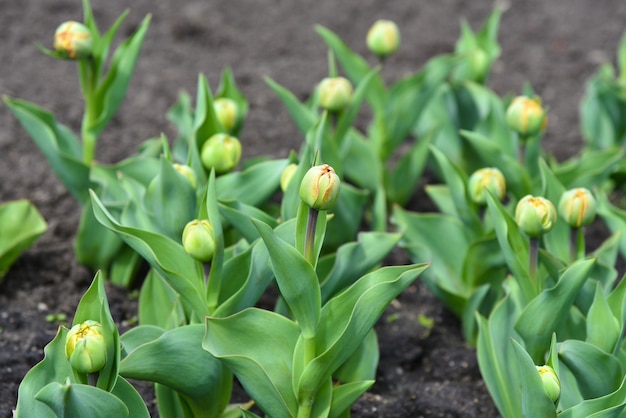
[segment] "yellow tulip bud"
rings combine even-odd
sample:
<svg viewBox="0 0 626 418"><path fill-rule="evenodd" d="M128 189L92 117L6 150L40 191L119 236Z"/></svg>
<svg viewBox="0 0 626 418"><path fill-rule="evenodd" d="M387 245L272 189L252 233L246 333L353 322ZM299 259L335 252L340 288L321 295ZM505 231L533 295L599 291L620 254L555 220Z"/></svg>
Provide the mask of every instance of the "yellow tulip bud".
<svg viewBox="0 0 626 418"><path fill-rule="evenodd" d="M327 110L336 112L342 110L349 105L352 98L353 88L350 81L343 77L327 77L322 80L319 85L319 103L321 107Z"/></svg>
<svg viewBox="0 0 626 418"><path fill-rule="evenodd" d="M203 262L207 262L211 260L216 246L213 227L208 220L194 220L187 223L183 231L182 238L183 247L187 253L197 260Z"/></svg>
<svg viewBox="0 0 626 418"><path fill-rule="evenodd" d="M596 213L596 200L590 191L585 188L574 188L563 193L559 202L559 214L572 228L579 228L588 225L594 220Z"/></svg>
<svg viewBox="0 0 626 418"><path fill-rule="evenodd" d="M242 150L241 144L237 138L223 133L219 133L210 137L203 145L201 151L201 160L204 166L208 171L213 167L218 175L232 171L238 164L241 158Z"/></svg>
<svg viewBox="0 0 626 418"><path fill-rule="evenodd" d="M517 96L511 103L507 109L506 118L508 125L521 136L524 137L535 135L544 130L547 122L547 117L539 99L530 98L525 96Z"/></svg>
<svg viewBox="0 0 626 418"><path fill-rule="evenodd" d="M506 181L501 171L496 168L482 168L473 172L468 181L468 190L471 200L480 205L486 204L486 194L485 190L488 190L501 200L506 196Z"/></svg>
<svg viewBox="0 0 626 418"><path fill-rule="evenodd" d="M369 30L367 34L366 41L368 48L375 54L380 57L385 57L394 53L399 47L401 38L399 30L394 21L381 19L375 22Z"/></svg>
<svg viewBox="0 0 626 418"><path fill-rule="evenodd" d="M338 198L340 186L340 181L333 168L326 164L311 167L305 175L302 181L300 189L300 196L304 203L313 209L320 210L328 210L334 207Z"/></svg>
<svg viewBox="0 0 626 418"><path fill-rule="evenodd" d="M84 24L74 21L68 21L61 24L56 30L54 36L54 47L56 51L60 53L63 57L71 59L82 59L88 57L93 52L93 41L90 30Z"/></svg>
<svg viewBox="0 0 626 418"><path fill-rule="evenodd" d="M225 97L221 97L214 100L214 108L216 116L222 127L228 131L232 131L236 126L238 121L239 115L238 107L237 103L233 100Z"/></svg>
<svg viewBox="0 0 626 418"><path fill-rule="evenodd" d="M556 404L560 398L561 388L560 381L556 373L553 368L547 365L537 366L536 367L542 381L545 391L549 398Z"/></svg>
<svg viewBox="0 0 626 418"><path fill-rule="evenodd" d="M531 237L537 237L551 230L556 222L557 218L556 209L550 201L542 197L536 197L527 195L518 202L515 213L515 220L521 230Z"/></svg>
<svg viewBox="0 0 626 418"><path fill-rule="evenodd" d="M82 323L74 325L69 331L66 338L65 353L73 369L80 373L88 374L97 372L103 369L106 363L107 349L102 332L102 327L100 323L92 320L88 320Z"/></svg>

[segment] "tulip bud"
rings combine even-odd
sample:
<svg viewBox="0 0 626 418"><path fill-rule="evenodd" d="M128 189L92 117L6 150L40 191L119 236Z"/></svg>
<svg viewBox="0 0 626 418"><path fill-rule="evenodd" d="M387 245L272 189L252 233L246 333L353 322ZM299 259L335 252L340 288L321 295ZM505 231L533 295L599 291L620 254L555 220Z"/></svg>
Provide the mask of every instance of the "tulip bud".
<svg viewBox="0 0 626 418"><path fill-rule="evenodd" d="M285 192L287 189L293 176L297 170L298 166L298 165L294 163L290 163L292 164L287 165L283 171L280 178L280 186L282 191Z"/></svg>
<svg viewBox="0 0 626 418"><path fill-rule="evenodd" d="M237 124L239 115L238 114L238 107L237 103L233 100L229 98L225 97L221 97L214 100L214 108L216 116L222 127L228 131L232 131L232 130Z"/></svg>
<svg viewBox="0 0 626 418"><path fill-rule="evenodd" d="M486 195L485 188L493 194L499 199L501 200L505 197L506 191L506 182L504 177L500 170L496 168L482 168L473 172L468 181L468 191L472 201L480 205L484 205L486 202Z"/></svg>
<svg viewBox="0 0 626 418"><path fill-rule="evenodd" d="M311 167L302 179L300 190L300 196L304 203L313 209L320 210L327 210L332 209L335 205L338 197L340 186L340 181L333 168L326 164Z"/></svg>
<svg viewBox="0 0 626 418"><path fill-rule="evenodd" d="M335 112L342 110L347 107L351 100L352 99L353 89L351 82L343 77L327 77L322 80L319 85L319 103L321 107L327 110Z"/></svg>
<svg viewBox="0 0 626 418"><path fill-rule="evenodd" d="M214 167L216 174L221 174L226 173L234 169L238 164L241 158L242 148L238 139L232 136L223 133L219 133L212 136L203 144L201 152L201 159L205 168L209 170Z"/></svg>
<svg viewBox="0 0 626 418"><path fill-rule="evenodd" d="M530 98L525 96L517 96L511 103L507 109L506 114L506 118L508 125L522 137L526 137L538 134L540 131L544 130L547 122L547 117L539 99Z"/></svg>
<svg viewBox="0 0 626 418"><path fill-rule="evenodd" d="M187 178L191 186L195 189L197 186L197 178L195 173L192 168L186 165L175 163L174 162L173 166L175 170Z"/></svg>
<svg viewBox="0 0 626 418"><path fill-rule="evenodd" d="M88 374L97 372L103 369L106 363L107 349L102 332L102 327L100 323L92 320L88 320L82 323L74 325L69 331L66 338L65 353L73 369L80 373Z"/></svg>
<svg viewBox="0 0 626 418"><path fill-rule="evenodd" d="M82 59L88 57L93 52L93 41L91 33L88 27L81 23L74 21L68 21L63 23L56 29L54 37L54 47L56 51L66 58L73 59Z"/></svg>
<svg viewBox="0 0 626 418"><path fill-rule="evenodd" d="M213 228L209 221L205 220L194 220L187 223L183 231L182 238L183 247L187 253L197 260L203 262L207 262L211 260L216 247Z"/></svg>
<svg viewBox="0 0 626 418"><path fill-rule="evenodd" d="M367 34L366 41L367 45L371 52L382 58L392 54L397 50L400 44L400 33L398 27L393 21L387 20L377 20L369 30Z"/></svg>
<svg viewBox="0 0 626 418"><path fill-rule="evenodd" d="M483 49L479 48L475 48L467 53L466 60L466 66L468 71L467 75L469 79L474 80L480 81L485 79L488 71L490 62L487 53Z"/></svg>
<svg viewBox="0 0 626 418"><path fill-rule="evenodd" d="M559 202L559 214L572 228L579 228L588 225L594 220L596 213L596 200L590 191L585 188L574 188L563 193Z"/></svg>
<svg viewBox="0 0 626 418"><path fill-rule="evenodd" d="M531 237L537 237L551 230L556 222L557 218L556 209L550 201L542 197L536 197L527 195L518 202L515 213L515 220L521 230Z"/></svg>
<svg viewBox="0 0 626 418"><path fill-rule="evenodd" d="M547 365L537 366L536 367L542 381L545 391L549 398L556 404L560 398L561 388L560 381L556 373L553 368Z"/></svg>

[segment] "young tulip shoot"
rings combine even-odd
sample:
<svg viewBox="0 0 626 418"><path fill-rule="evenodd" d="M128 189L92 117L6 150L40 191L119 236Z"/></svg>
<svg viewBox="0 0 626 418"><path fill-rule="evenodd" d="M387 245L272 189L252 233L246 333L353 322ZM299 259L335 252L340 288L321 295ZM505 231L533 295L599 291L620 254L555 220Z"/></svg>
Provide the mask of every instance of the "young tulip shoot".
<svg viewBox="0 0 626 418"><path fill-rule="evenodd" d="M348 106L352 99L353 91L353 87L350 81L343 77L327 77L322 80L319 85L319 103L322 108L332 112L339 112Z"/></svg>
<svg viewBox="0 0 626 418"><path fill-rule="evenodd" d="M216 246L213 228L209 221L205 220L193 220L186 225L183 231L182 238L183 247L187 253L200 262L207 262L211 260L215 251Z"/></svg>
<svg viewBox="0 0 626 418"><path fill-rule="evenodd" d="M506 120L509 126L524 140L539 133L544 129L547 122L546 112L542 106L541 101L537 98L532 98L525 96L517 96L511 103L507 109L506 114Z"/></svg>
<svg viewBox="0 0 626 418"><path fill-rule="evenodd" d="M230 172L238 165L241 158L242 150L240 141L234 137L223 133L219 133L210 137L203 145L201 151L201 160L204 166L208 170L215 169L216 174L222 174Z"/></svg>
<svg viewBox="0 0 626 418"><path fill-rule="evenodd" d="M92 320L88 320L82 323L74 325L67 334L65 349L66 358L70 361L71 367L79 373L89 374L98 372L104 368L106 361L107 349L102 332L102 324Z"/></svg>
<svg viewBox="0 0 626 418"><path fill-rule="evenodd" d="M375 22L369 30L366 39L367 46L370 51L382 59L394 53L399 47L401 39L399 29L394 21L381 19Z"/></svg>
<svg viewBox="0 0 626 418"><path fill-rule="evenodd" d="M468 190L471 200L481 206L486 204L486 192L487 190L499 199L502 200L506 194L506 181L501 171L496 168L482 168L475 171L470 177L468 181Z"/></svg>
<svg viewBox="0 0 626 418"><path fill-rule="evenodd" d="M560 381L556 373L553 368L547 365L537 366L536 367L539 374L544 387L544 389L549 398L556 404L560 398L561 388Z"/></svg>
<svg viewBox="0 0 626 418"><path fill-rule="evenodd" d="M68 21L61 24L56 30L54 36L54 48L62 57L70 59L82 59L91 55L93 50L93 40L90 30L84 24L74 21Z"/></svg>

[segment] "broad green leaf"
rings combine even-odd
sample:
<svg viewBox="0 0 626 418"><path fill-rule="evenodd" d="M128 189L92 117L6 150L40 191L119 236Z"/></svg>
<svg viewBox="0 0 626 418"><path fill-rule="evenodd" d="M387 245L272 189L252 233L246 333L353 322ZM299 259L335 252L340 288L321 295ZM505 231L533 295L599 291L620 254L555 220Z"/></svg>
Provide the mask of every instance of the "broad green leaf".
<svg viewBox="0 0 626 418"><path fill-rule="evenodd" d="M111 392L114 395L123 402L129 411L128 417L139 418L151 418L145 403L141 396L133 386L128 381L121 377L116 380L116 385Z"/></svg>
<svg viewBox="0 0 626 418"><path fill-rule="evenodd" d="M51 382L43 388L36 394L35 399L47 405L54 413L59 418L91 417L98 418L118 417L123 418L129 416L129 411L125 404L117 397L111 393L96 387L84 384Z"/></svg>
<svg viewBox="0 0 626 418"><path fill-rule="evenodd" d="M123 242L115 233L99 223L94 215L91 201L87 200L83 205L77 233L74 244L76 257L79 262L96 270L100 269L105 271L108 270L109 266L123 246Z"/></svg>
<svg viewBox="0 0 626 418"><path fill-rule="evenodd" d="M306 365L297 384L297 391L299 399L304 394L314 394L327 378L354 353L389 303L418 277L428 267L427 263L403 266L384 267L364 276L343 292L329 300L322 308L320 324L316 337L316 350L318 354L316 358Z"/></svg>
<svg viewBox="0 0 626 418"><path fill-rule="evenodd" d="M345 244L339 247L335 255L335 261L332 269L327 276L322 278L322 299L323 303L339 291L348 286L375 267L393 250L401 238L401 234L397 234L376 232L363 232L358 235L358 241Z"/></svg>
<svg viewBox="0 0 626 418"><path fill-rule="evenodd" d="M44 359L31 368L25 376L18 389L18 397L15 417L22 418L34 417L49 418L54 418L55 416L49 408L44 404L35 400L35 395L46 385L53 382L64 383L68 377L73 380L73 372L70 365L65 356L65 343L68 330L60 326L54 339L44 347Z"/></svg>
<svg viewBox="0 0 626 418"><path fill-rule="evenodd" d="M360 381L343 384L333 387L331 410L328 418L339 418L343 416L342 413L349 409L352 404L367 390L375 383L372 379L368 381Z"/></svg>
<svg viewBox="0 0 626 418"><path fill-rule="evenodd" d="M206 331L202 347L221 360L232 371L249 395L265 413L273 418L295 418L298 407L292 385L292 363L295 344L300 332L297 324L282 316L269 311L253 308L249 308L229 317L223 318L206 318Z"/></svg>
<svg viewBox="0 0 626 418"><path fill-rule="evenodd" d="M295 248L278 237L269 226L259 221L253 221L268 249L272 263L272 267L282 296L285 300L299 325L305 337L310 338L315 336L320 319L321 297L318 278L311 264Z"/></svg>
<svg viewBox="0 0 626 418"><path fill-rule="evenodd" d="M216 116L213 103L214 101L208 82L203 73L198 76L196 103L193 126L194 132L194 141L195 147L198 151L202 149L203 144L214 134L221 132L222 128Z"/></svg>
<svg viewBox="0 0 626 418"><path fill-rule="evenodd" d="M129 37L117 47L106 75L95 91L94 100L97 106L97 111L95 116L94 114L95 122L87 128L98 136L103 130L107 124L114 115L122 102L126 93L135 65L139 52L151 20L151 16L146 16L143 20L134 34Z"/></svg>
<svg viewBox="0 0 626 418"><path fill-rule="evenodd" d="M609 305L608 300L604 293L601 284L596 281L595 295L591 306L587 314L586 331L587 337L586 341L596 346L607 353L613 353L620 338L623 332L620 322L614 315Z"/></svg>
<svg viewBox="0 0 626 418"><path fill-rule="evenodd" d="M141 345L137 347L126 356L120 363L120 375L129 378L157 382L165 385L181 393L197 417L211 417L218 416L225 408L230 397L232 377L219 360L203 349L201 344L204 336L205 328L204 324L195 324L179 327L165 332L157 339ZM193 363L187 360L193 358Z"/></svg>
<svg viewBox="0 0 626 418"><path fill-rule="evenodd" d="M341 182L340 191L337 203L335 207L331 212L333 217L328 221L323 243L326 250L334 250L344 243L354 241L358 232L362 227L363 218L369 196L368 192L357 188L346 182Z"/></svg>
<svg viewBox="0 0 626 418"><path fill-rule="evenodd" d="M57 122L52 114L33 104L25 101L9 98L5 96L4 101L39 148L44 155L56 176L65 186L70 193L82 204L89 199L88 190L92 185L89 179L89 167L82 162L82 146L76 136L65 126Z"/></svg>
<svg viewBox="0 0 626 418"><path fill-rule="evenodd" d="M375 68L362 78L356 87L351 99L350 103L347 108L340 113L335 125L335 130L333 134L333 141L337 143L343 160L350 156L341 150L348 149L344 145L346 141L345 137L352 128L354 121L359 113L362 102L369 90L370 81L379 73L379 68Z"/></svg>
<svg viewBox="0 0 626 418"><path fill-rule="evenodd" d="M165 329L171 329L180 325L185 322L185 315L180 302L179 297L169 284L153 269L150 269L142 285L139 297L139 324L144 325L152 325L161 327Z"/></svg>
<svg viewBox="0 0 626 418"><path fill-rule="evenodd" d="M10 267L24 251L28 248L47 230L47 226L46 222L33 204L26 200L15 200L0 205L0 282Z"/></svg>
<svg viewBox="0 0 626 418"><path fill-rule="evenodd" d="M554 166L553 169L555 175L566 188L579 187L585 187L591 190L601 185L608 180L611 175L615 170L619 162L623 161L624 155L624 148L612 149L605 150L583 150L579 156Z"/></svg>
<svg viewBox="0 0 626 418"><path fill-rule="evenodd" d="M123 334L120 338L122 346L122 360L131 352L140 346L158 339L166 332L166 329L153 325L140 325L132 328Z"/></svg>
<svg viewBox="0 0 626 418"><path fill-rule="evenodd" d="M99 222L119 234L122 239L145 259L168 283L180 296L187 316L193 311L200 316L208 314L208 310L203 296L204 292L203 276L196 263L184 250L181 245L166 237L144 230L123 226L116 221L102 204L96 195L92 194L94 212Z"/></svg>
<svg viewBox="0 0 626 418"><path fill-rule="evenodd" d="M387 173L386 179L386 187L389 201L402 206L406 206L413 195L421 178L426 165L433 136L427 134L425 137L418 139L402 157L395 167Z"/></svg>
<svg viewBox="0 0 626 418"><path fill-rule="evenodd" d="M608 395L593 399L586 400L570 408L563 411L559 414L559 418L618 418L626 406L626 388L625 379L616 391Z"/></svg>
<svg viewBox="0 0 626 418"><path fill-rule="evenodd" d="M364 381L374 381L375 379L380 356L377 336L375 330L372 328L356 351L333 375L333 379L345 383Z"/></svg>
<svg viewBox="0 0 626 418"><path fill-rule="evenodd" d="M566 321L571 307L579 291L587 279L590 271L596 259L587 259L575 262L563 273L554 287L545 290L527 304L516 323L515 327L525 344L525 348L536 362L540 362L549 348L552 332L560 333L560 329Z"/></svg>
<svg viewBox="0 0 626 418"><path fill-rule="evenodd" d="M477 342L477 358L481 374L496 406L501 415L505 417L517 417L522 416L522 398L520 386L512 382L520 382L518 361L512 345L510 339L520 339L513 326L519 310L509 295L496 306L488 320L481 315L477 315L479 331Z"/></svg>
<svg viewBox="0 0 626 418"><path fill-rule="evenodd" d="M586 342L577 340L567 340L559 344L558 354L563 366L567 367L574 375L578 384L578 388L585 399L589 399L596 398L607 395L617 390L623 379L623 370L617 358Z"/></svg>
<svg viewBox="0 0 626 418"><path fill-rule="evenodd" d="M344 164L345 177L359 187L373 192L383 180L383 165L371 142L356 130L352 130L348 132L349 138L349 148L346 153L350 156L350 164Z"/></svg>
<svg viewBox="0 0 626 418"><path fill-rule="evenodd" d="M275 218L255 206L248 205L238 201L218 201L220 215L222 215L229 225L236 229L246 240L249 243L254 242L259 236L258 232L251 222L250 218L258 219L274 228L277 226L278 222Z"/></svg>
<svg viewBox="0 0 626 418"><path fill-rule="evenodd" d="M219 176L216 180L217 197L221 201L235 200L253 206L258 206L268 200L275 192L278 189L282 172L288 163L288 159L278 159L276 160L270 160L256 164L248 168L241 172L233 172Z"/></svg>
<svg viewBox="0 0 626 418"><path fill-rule="evenodd" d="M306 135L310 128L316 123L317 115L297 98L294 94L268 77L264 77L265 81L278 96L280 98L290 114L294 122L299 129L302 135Z"/></svg>

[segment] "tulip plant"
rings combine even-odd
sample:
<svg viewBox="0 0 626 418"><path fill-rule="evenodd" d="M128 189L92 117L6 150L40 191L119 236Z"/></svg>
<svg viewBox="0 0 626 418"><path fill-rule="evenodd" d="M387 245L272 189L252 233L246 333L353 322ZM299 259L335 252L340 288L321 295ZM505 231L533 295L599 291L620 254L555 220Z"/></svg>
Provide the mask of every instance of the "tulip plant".
<svg viewBox="0 0 626 418"><path fill-rule="evenodd" d="M487 87L489 70L501 51L496 39L501 13L497 8L476 34L464 22L454 52L434 57L420 70L388 86L380 73L400 46L400 30L394 22L379 19L369 30L365 41L377 64L373 67L326 27L315 28L329 49L329 71L303 103L274 80L265 80L283 102L303 136L302 148L281 159L259 158L242 161L248 105L230 69L224 70L216 92L200 74L194 101L184 92L166 115L180 131L173 141L163 136L146 140L137 153L111 166L95 161L95 142L122 101L150 18L115 51L107 73L103 73L110 46L124 15L103 35L98 31L88 1L84 0L84 22L65 22L57 31L51 56L77 62L85 107L80 139L45 110L15 98L4 100L44 153L55 173L84 207L75 248L80 262L101 269L78 306L71 329L62 328L45 350L45 359L29 372L20 386L16 416L148 416L147 408L127 379L153 382L160 417L348 417L350 405L374 383L379 349L374 325L387 305L420 275L430 290L461 320L465 340L476 347L481 372L498 410L505 417L561 417L619 416L626 407L623 337L626 307L626 285L615 270L618 254L626 255L626 212L608 198L622 177L621 123L612 111L623 105L623 74L617 80L606 68L591 82L582 108L583 132L590 145L579 155L561 163L541 148L550 113L529 85L516 97L500 97ZM103 285L104 275L128 286L143 259L150 266L139 293L139 325L120 335L110 314ZM424 190L438 212L417 214L406 207L426 173L429 183ZM602 220L614 234L591 252L586 243L586 228ZM413 264L381 267L397 244L406 250ZM365 134L353 125L364 103L370 107L372 120ZM251 402L230 404L234 378L241 383ZM271 309L258 307L273 283L278 291ZM11 244L9 262L36 234ZM619 63L623 72L626 41L622 41Z"/></svg>

